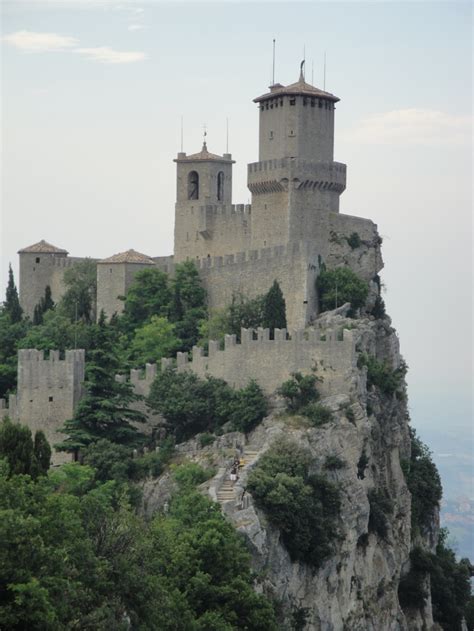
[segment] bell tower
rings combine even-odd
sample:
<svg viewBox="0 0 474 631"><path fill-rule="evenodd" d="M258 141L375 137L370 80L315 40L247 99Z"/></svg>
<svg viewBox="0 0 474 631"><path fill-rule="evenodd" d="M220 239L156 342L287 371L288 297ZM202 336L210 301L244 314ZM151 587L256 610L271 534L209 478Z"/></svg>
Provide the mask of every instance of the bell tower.
<svg viewBox="0 0 474 631"><path fill-rule="evenodd" d="M345 190L346 176L346 165L334 161L334 124L335 104L339 101L338 97L306 83L302 70L298 82L285 86L278 84L270 86L270 91L254 100L259 106L259 162L248 165L248 186L252 194L252 247L259 248L299 241L316 241L324 249L328 236L328 214L339 212L339 196Z"/></svg>
<svg viewBox="0 0 474 631"><path fill-rule="evenodd" d="M221 207L232 204L232 167L234 163L231 154L226 153L221 156L209 152L205 140L201 152L187 156L183 151L179 153L174 161L177 165L177 188L175 212L175 225L174 246L175 260L179 261L199 256L206 256L207 248L205 241L210 238L203 221L203 208L211 206Z"/></svg>

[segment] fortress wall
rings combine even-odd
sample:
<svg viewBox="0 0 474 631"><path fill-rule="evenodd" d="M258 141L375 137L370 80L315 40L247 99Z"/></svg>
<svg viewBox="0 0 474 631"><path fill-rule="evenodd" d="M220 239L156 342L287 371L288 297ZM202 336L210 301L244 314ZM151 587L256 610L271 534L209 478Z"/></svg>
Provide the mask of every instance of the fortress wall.
<svg viewBox="0 0 474 631"><path fill-rule="evenodd" d="M318 390L325 396L348 393L352 387L351 372L356 362L355 344L352 330L344 330L342 338L336 331L324 331L324 336L319 329L294 332L288 340L286 330L275 329L275 340L269 340L269 329L259 329L255 340L253 330L242 329L241 343L236 343L236 335L227 335L225 339L225 350L219 350L219 342L209 342L209 356L205 356L202 348L194 346L192 358L189 362L187 353L177 353L177 371L191 370L199 376L204 377L208 374L214 377L223 379L235 388L242 388L252 379L256 380L267 394L272 394L294 372L298 371L307 374L313 372L324 381L318 385ZM162 369L168 367L172 360L164 359L162 363Z"/></svg>
<svg viewBox="0 0 474 631"><path fill-rule="evenodd" d="M174 270L174 255L168 255L170 256L152 257L152 258L159 270L169 274L172 274Z"/></svg>
<svg viewBox="0 0 474 631"><path fill-rule="evenodd" d="M319 268L317 254L311 244L302 242L283 246L248 251L222 257L211 257L196 261L203 284L208 293L208 303L210 308L222 308L230 304L234 295L242 294L247 297L252 298L267 292L275 279L279 282L286 302L287 323L290 328L295 329L303 328L317 311L315 282Z"/></svg>
<svg viewBox="0 0 474 631"><path fill-rule="evenodd" d="M67 419L72 418L75 408L83 393L83 386L85 366L85 350L70 350L65 352L65 359L60 359L59 351L50 351L49 358L44 358L44 352L32 349L21 349L18 354L18 387L17 391L15 419L29 427L33 433L38 430L43 430L51 446L63 440L65 436L57 431ZM62 453L58 454L53 450L53 463L57 464L70 460L70 456Z"/></svg>

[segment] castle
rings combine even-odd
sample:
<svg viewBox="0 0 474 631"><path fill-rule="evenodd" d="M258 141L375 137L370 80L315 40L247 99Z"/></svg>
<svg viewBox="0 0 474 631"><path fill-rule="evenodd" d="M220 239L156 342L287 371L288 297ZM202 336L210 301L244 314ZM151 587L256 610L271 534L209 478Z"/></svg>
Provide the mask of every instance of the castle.
<svg viewBox="0 0 474 631"><path fill-rule="evenodd" d="M287 304L287 319L290 330L302 328L315 317L318 307L315 282L322 261L329 267L348 265L370 283L382 267L376 225L371 221L339 212L339 199L346 186L346 165L334 161L334 130L335 108L338 98L307 83L302 72L298 81L286 87L278 83L270 87L268 92L254 99L259 111L259 161L248 164L248 187L252 196L252 205L232 204L232 155L227 153L221 156L209 152L205 141L200 152L189 155L180 151L175 159L177 170L174 245L174 255L153 257L131 250L97 261L97 314L103 309L108 317L123 310L123 301L118 297L125 295L137 272L149 266L155 266L172 275L175 263L193 259L206 289L210 309L228 305L235 293L252 297L265 293L276 278L280 284ZM19 250L20 266L20 301L25 313L32 316L36 305L44 295L46 286L50 285L53 300L57 302L64 293L63 270L85 259L68 257L68 252L43 241ZM355 232L368 247L354 254L347 241Z"/></svg>
<svg viewBox="0 0 474 631"><path fill-rule="evenodd" d="M254 99L259 111L259 161L248 164L248 187L252 195L252 205L232 205L232 155L227 153L221 156L209 152L205 141L200 152L189 155L181 151L175 159L177 174L174 245L174 256L153 257L131 250L97 261L97 314L103 310L108 318L123 310L123 299L139 270L154 266L172 275L176 263L193 259L206 290L210 309L225 307L236 293L251 298L267 292L275 279L279 282L286 302L288 327L291 334L277 332L274 340L268 340L268 331L260 331L256 341L243 330L241 345L228 335L224 352L210 342L208 357L195 347L191 363L182 353L177 358L178 370L190 369L201 375L210 374L226 379L232 385L240 386L242 377L256 379L270 393L294 370L310 371L315 362L321 362L335 374L328 382L335 392L344 385L344 368L354 363L354 345L349 331L301 334L318 314L316 279L323 263L328 269L347 265L370 285L369 304L379 293L378 273L383 266L380 249L381 240L372 221L339 212L339 199L346 186L346 165L334 161L334 121L337 96L308 84L302 72L298 81L285 87L278 83L271 86L268 92ZM8 414L35 429L45 428L50 442L58 442L57 428L69 417L82 394L81 385L84 375L84 351L69 351L64 360L53 352L47 360L40 351L29 350L19 353L18 394L10 398L10 403L0 402L0 417ZM64 270L85 259L69 257L67 251L41 241L20 251L20 301L25 313L31 317L48 284L56 303L64 293ZM147 394L157 368L148 365L144 379L134 370L130 379L138 393Z"/></svg>

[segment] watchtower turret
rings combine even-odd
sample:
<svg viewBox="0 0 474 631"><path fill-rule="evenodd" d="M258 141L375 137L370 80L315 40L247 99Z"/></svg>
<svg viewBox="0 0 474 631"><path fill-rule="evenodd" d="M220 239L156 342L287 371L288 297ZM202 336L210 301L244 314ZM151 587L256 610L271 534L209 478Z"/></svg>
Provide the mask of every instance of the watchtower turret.
<svg viewBox="0 0 474 631"><path fill-rule="evenodd" d="M339 196L345 190L346 174L346 165L334 162L334 121L335 103L339 101L337 96L306 83L302 71L299 80L287 86L276 84L270 87L270 91L253 100L259 105L259 162L248 165L248 186L253 195L251 232L253 247L262 247L303 240L317 241L323 249L328 236L324 228L328 213L339 212Z"/></svg>

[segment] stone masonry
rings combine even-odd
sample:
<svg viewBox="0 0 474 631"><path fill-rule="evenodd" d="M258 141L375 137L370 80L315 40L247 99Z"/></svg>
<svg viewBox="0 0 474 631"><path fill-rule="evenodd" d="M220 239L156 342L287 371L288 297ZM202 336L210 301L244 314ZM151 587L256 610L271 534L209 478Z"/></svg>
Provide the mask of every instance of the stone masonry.
<svg viewBox="0 0 474 631"><path fill-rule="evenodd" d="M297 82L286 86L275 84L264 94L254 99L259 109L259 161L248 165L248 187L252 196L251 205L232 204L232 155L226 152L221 156L210 152L205 141L200 152L188 155L180 151L175 160L177 169L174 246L174 256L152 257L130 250L97 262L97 315L103 309L108 317L123 310L123 298L138 271L153 265L173 275L175 264L185 260L195 260L212 309L228 305L236 293L251 297L266 293L275 279L280 283L288 309L287 319L290 329L300 328L310 323L317 313L318 305L315 283L322 262L329 268L348 265L370 284L382 267L377 227L370 220L339 213L339 199L346 186L346 165L334 161L334 133L336 96L308 84L302 74ZM68 257L68 252L43 241L20 250L20 299L25 312L31 316L47 285L51 287L53 299L57 301L64 294L63 269L85 259ZM353 252L347 241L355 231L364 243Z"/></svg>

